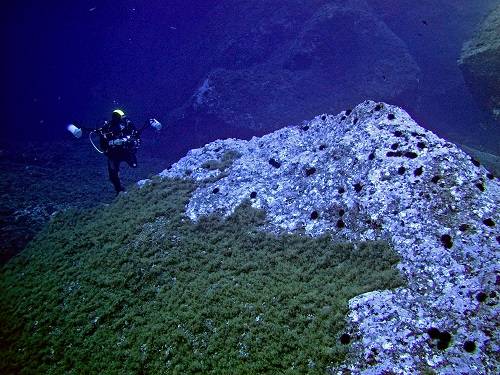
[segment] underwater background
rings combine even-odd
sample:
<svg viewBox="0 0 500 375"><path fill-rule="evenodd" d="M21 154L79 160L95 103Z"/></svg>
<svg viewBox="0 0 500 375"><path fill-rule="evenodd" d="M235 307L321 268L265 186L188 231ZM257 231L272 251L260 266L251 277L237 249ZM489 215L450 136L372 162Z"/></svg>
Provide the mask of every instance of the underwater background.
<svg viewBox="0 0 500 375"><path fill-rule="evenodd" d="M324 238L306 238L295 234L276 237L256 231L265 221L265 213L245 205L226 220L211 216L196 224L183 219L183 209L196 187L194 182L154 178L190 151L218 139L259 137L282 128L304 124L319 114L337 114L368 99L402 107L420 126L461 147L496 176L500 174L500 2L496 0L290 0L48 1L42 2L22 0L5 5L0 15L4 53L0 64L4 89L0 130L0 282L2 325L0 332L0 373L319 373L346 358L346 342L340 342L348 300L367 291L400 287L406 283L394 267L400 258L385 241L331 243ZM157 118L163 125L162 131L145 130L136 169L121 165L122 182L130 188L129 196L116 198L107 174L105 158L94 151L86 136L76 140L65 128L70 123L90 128L109 118L118 107L139 127L149 118ZM204 168L224 173L239 156L229 154ZM141 190L132 185L146 177L154 182ZM234 282L252 286L233 295ZM246 308L236 309L234 300L247 302ZM263 323L254 319L262 314L272 318ZM241 329L251 315L254 327ZM221 269L220 260L231 260ZM311 324L311 316L323 317Z"/></svg>

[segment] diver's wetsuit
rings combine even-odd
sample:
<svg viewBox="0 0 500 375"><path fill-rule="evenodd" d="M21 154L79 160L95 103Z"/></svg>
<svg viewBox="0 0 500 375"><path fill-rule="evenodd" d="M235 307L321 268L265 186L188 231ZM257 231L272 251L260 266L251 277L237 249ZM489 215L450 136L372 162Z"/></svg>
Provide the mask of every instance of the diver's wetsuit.
<svg viewBox="0 0 500 375"><path fill-rule="evenodd" d="M128 119L124 118L117 121L113 120L106 123L100 130L100 145L108 159L108 169L109 177L115 189L117 194L121 191L125 190L120 181L119 174L119 168L122 161L126 162L129 166L135 168L137 165L136 151L140 143L139 133L133 124Z"/></svg>

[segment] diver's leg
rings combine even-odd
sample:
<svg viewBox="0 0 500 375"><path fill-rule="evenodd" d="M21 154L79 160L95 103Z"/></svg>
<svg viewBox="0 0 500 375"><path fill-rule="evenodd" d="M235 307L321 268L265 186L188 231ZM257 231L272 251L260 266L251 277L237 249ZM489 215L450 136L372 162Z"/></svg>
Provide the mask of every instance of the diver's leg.
<svg viewBox="0 0 500 375"><path fill-rule="evenodd" d="M132 153L127 154L127 156L125 160L130 167L135 168L137 167L137 158L135 153L131 152Z"/></svg>
<svg viewBox="0 0 500 375"><path fill-rule="evenodd" d="M125 190L123 186L121 184L119 177L119 171L120 161L119 159L109 158L108 156L108 171L110 180L112 183L114 187L117 194L121 191Z"/></svg>

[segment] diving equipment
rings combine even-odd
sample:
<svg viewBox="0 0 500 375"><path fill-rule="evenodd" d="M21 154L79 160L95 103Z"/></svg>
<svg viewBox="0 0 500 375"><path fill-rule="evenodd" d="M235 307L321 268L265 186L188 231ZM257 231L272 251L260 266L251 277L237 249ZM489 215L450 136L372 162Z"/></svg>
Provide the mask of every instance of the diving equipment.
<svg viewBox="0 0 500 375"><path fill-rule="evenodd" d="M100 154L104 154L104 151L100 150L94 143L92 137L93 134L100 130L101 129L94 129L96 130L92 130L89 134L89 138L90 142L96 151L100 153Z"/></svg>
<svg viewBox="0 0 500 375"><path fill-rule="evenodd" d="M81 138L82 134L82 129L81 129L77 127L73 124L69 124L67 127L67 130L72 133L72 135L76 137L77 138Z"/></svg>
<svg viewBox="0 0 500 375"><path fill-rule="evenodd" d="M162 124L157 120L153 118L149 120L149 123L155 130L160 131L162 128Z"/></svg>
<svg viewBox="0 0 500 375"><path fill-rule="evenodd" d="M117 109L112 112L112 115L119 117L119 119L122 119L125 115L124 111L120 110L121 109Z"/></svg>

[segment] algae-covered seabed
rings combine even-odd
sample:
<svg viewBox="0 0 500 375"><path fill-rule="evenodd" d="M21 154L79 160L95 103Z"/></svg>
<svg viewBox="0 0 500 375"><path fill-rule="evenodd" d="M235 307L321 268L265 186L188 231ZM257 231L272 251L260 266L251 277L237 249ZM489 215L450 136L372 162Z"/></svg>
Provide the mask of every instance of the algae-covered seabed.
<svg viewBox="0 0 500 375"><path fill-rule="evenodd" d="M152 183L118 198L113 204L80 212L70 211L58 213L29 246L1 270L0 374L76 374L95 373L118 374L188 374L321 373L345 357L348 347L338 341L344 331L348 299L365 292L396 287L403 283L394 266L399 260L387 243L334 244L328 236L317 238L295 235L276 236L259 231L266 214L243 203L230 218L207 217L194 224L183 215L184 207L196 185L190 181L154 179Z"/></svg>

